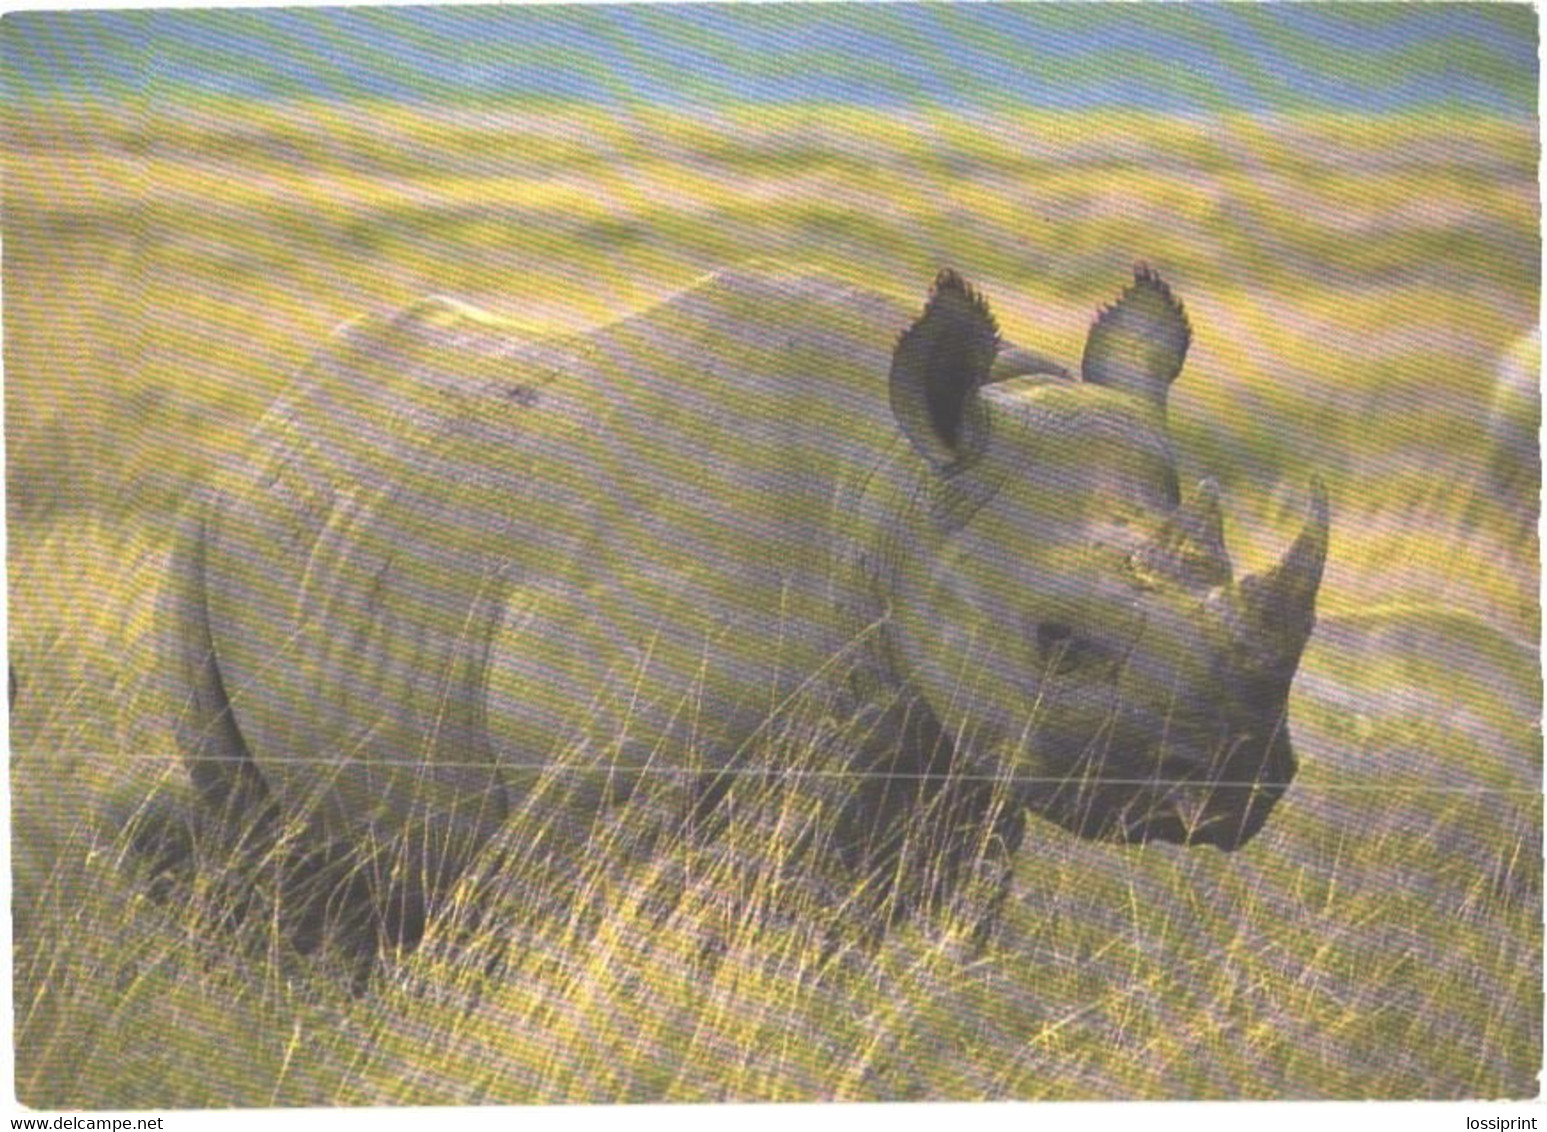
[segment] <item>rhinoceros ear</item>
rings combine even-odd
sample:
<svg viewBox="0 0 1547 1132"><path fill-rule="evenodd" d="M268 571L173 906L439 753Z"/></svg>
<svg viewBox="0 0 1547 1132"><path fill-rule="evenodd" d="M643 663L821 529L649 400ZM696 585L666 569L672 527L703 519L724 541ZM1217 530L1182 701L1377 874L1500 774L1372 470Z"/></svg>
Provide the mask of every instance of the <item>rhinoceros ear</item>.
<svg viewBox="0 0 1547 1132"><path fill-rule="evenodd" d="M1102 311L1089 334L1082 362L1082 380L1143 397L1164 412L1168 388L1181 369L1190 341L1190 328L1183 308L1160 277L1144 264L1135 266L1135 281L1114 304Z"/></svg>
<svg viewBox="0 0 1547 1132"><path fill-rule="evenodd" d="M984 300L955 272L947 268L938 275L922 315L900 338L895 349L890 376L890 404L898 424L914 449L939 472L958 470L972 460L986 440L985 412L976 391L989 380L998 347L998 328Z"/></svg>

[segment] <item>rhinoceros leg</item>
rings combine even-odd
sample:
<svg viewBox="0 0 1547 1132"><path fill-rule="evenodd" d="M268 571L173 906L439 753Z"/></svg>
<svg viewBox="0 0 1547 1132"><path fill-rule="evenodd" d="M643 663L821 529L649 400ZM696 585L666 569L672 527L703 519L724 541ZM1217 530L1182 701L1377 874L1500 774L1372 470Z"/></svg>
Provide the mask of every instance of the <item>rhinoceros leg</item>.
<svg viewBox="0 0 1547 1132"><path fill-rule="evenodd" d="M203 523L189 522L172 554L163 598L163 623L168 626L164 652L176 743L205 811L199 824L205 844L254 866L271 853L277 830L277 808L242 739L222 681L203 600Z"/></svg>
<svg viewBox="0 0 1547 1132"><path fill-rule="evenodd" d="M357 861L305 831L287 828L278 805L242 737L238 719L224 685L204 602L204 543L202 523L190 522L172 553L163 600L164 623L170 627L163 657L170 686L176 742L204 811L195 822L200 851L219 865L223 881L216 903L219 916L231 928L246 919L259 891L277 894L280 923L298 952L309 953L326 938L334 939L349 958L374 954L383 928L374 909L369 880Z"/></svg>
<svg viewBox="0 0 1547 1132"><path fill-rule="evenodd" d="M303 837L282 849L278 861L280 873L279 909L281 925L295 950L304 956L320 951L335 954L344 961L356 990L364 990L374 969L386 931L377 888L368 867L351 848L321 841L318 837Z"/></svg>
<svg viewBox="0 0 1547 1132"><path fill-rule="evenodd" d="M1006 797L1005 791L992 780L961 779L946 793L946 819L940 827L945 839L944 858L951 872L948 900L960 893L972 926L971 946L974 953L984 950L996 932L1013 880L1013 859L1023 837L1026 814L1024 808Z"/></svg>
<svg viewBox="0 0 1547 1132"><path fill-rule="evenodd" d="M857 763L854 789L839 818L839 850L865 893L866 933L878 936L898 921L917 915L935 917L955 911L971 925L974 947L982 947L993 933L1011 881L1011 859L1024 831L1024 813L994 780L970 776L959 766L951 743L927 708L916 702L900 702L884 712L866 738L865 753Z"/></svg>

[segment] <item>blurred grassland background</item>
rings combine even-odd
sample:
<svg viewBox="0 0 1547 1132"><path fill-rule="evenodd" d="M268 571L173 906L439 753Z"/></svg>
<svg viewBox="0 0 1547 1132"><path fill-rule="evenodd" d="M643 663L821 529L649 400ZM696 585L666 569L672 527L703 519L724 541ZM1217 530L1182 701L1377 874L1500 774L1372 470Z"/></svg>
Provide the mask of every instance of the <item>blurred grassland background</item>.
<svg viewBox="0 0 1547 1132"><path fill-rule="evenodd" d="M1499 414L1535 412L1535 386L1511 409L1499 373L1538 318L1541 264L1534 12L1515 6L1106 9L762 7L22 14L5 17L4 341L10 652L24 683L11 731L18 1089L30 1103L94 1106L520 1100L1167 1096L1461 1096L1534 1094L1541 1060L1541 848L1536 471L1500 440ZM1136 259L1157 267L1187 304L1195 339L1170 412L1184 473L1224 484L1239 568L1259 567L1284 545L1314 468L1330 483L1335 521L1319 630L1291 703L1303 774L1262 838L1238 856L1078 845L1050 828L1028 836L1006 934L986 960L964 967L910 935L848 981L821 980L752 938L715 980L694 981L669 939L620 922L614 944L471 991L427 954L370 1002L213 960L190 926L144 900L114 867L123 845L111 819L179 778L151 684L155 587L170 519L325 336L347 319L435 292L479 304L538 334L586 328L638 309L720 268L763 262L821 269L918 305L938 268L952 265L983 289L1010 339L1075 363L1095 308L1114 297ZM159 1023L200 1032L199 1051L151 1042Z"/></svg>

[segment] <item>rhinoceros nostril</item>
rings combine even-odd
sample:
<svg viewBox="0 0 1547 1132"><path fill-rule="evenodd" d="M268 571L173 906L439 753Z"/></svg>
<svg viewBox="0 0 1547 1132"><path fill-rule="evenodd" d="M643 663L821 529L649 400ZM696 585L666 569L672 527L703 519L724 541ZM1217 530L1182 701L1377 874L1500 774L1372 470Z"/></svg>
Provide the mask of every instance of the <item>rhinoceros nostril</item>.
<svg viewBox="0 0 1547 1132"><path fill-rule="evenodd" d="M1097 642L1080 635L1067 623L1052 621L1045 621L1036 623L1033 633L1037 656L1048 672L1056 676L1068 675L1100 665L1106 666L1112 662L1112 655L1109 649Z"/></svg>
<svg viewBox="0 0 1547 1132"><path fill-rule="evenodd" d="M1068 625L1058 622L1039 622L1035 629L1037 644L1040 651L1046 652L1059 647L1065 645L1073 639L1073 631Z"/></svg>

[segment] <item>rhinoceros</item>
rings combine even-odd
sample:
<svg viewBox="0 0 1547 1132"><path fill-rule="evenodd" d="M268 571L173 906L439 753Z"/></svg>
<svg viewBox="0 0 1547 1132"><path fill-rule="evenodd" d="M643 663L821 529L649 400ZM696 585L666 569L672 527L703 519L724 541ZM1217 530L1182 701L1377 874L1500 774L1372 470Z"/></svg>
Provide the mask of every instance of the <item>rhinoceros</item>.
<svg viewBox="0 0 1547 1132"><path fill-rule="evenodd" d="M1533 329L1513 341L1495 366L1495 379L1487 421L1489 449L1481 491L1515 520L1516 529L1527 532L1535 530L1541 489L1541 459L1539 438L1541 419L1541 339L1539 329Z"/></svg>
<svg viewBox="0 0 1547 1132"><path fill-rule="evenodd" d="M1275 567L1235 581L1213 480L1182 497L1165 408L1192 334L1182 306L1159 275L1145 267L1093 324L1077 374L1001 338L986 300L954 271L942 271L916 316L890 299L819 275L721 272L650 309L584 335L524 340L507 325L453 300L432 299L340 329L203 489L175 547L164 609L180 751L208 808L287 828L299 905L359 907L366 946L413 945L449 887L554 766L569 772L574 820L627 801L634 783L672 777L692 809L750 759L755 737L784 703L812 694L872 720L863 740L829 755L845 794L832 850L856 876L891 876L904 824L947 797L939 851L976 837L1005 878L1028 812L1085 839L1239 848L1256 835L1295 774L1285 701L1313 620L1328 538L1327 496L1313 479L1304 527ZM947 888L961 869L931 871Z"/></svg>

